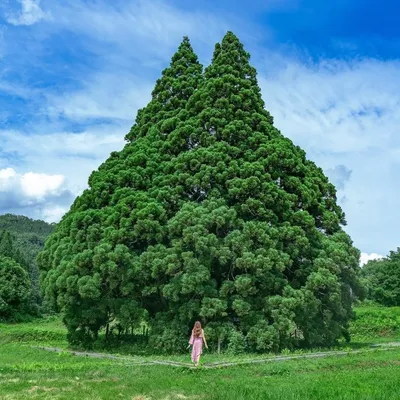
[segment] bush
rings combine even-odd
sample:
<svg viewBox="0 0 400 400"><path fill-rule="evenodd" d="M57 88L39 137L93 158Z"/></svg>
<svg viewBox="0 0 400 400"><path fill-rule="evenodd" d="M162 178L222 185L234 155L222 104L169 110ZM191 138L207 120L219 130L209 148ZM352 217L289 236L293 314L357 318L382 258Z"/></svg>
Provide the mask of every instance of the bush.
<svg viewBox="0 0 400 400"><path fill-rule="evenodd" d="M0 320L18 322L25 320L30 311L28 301L30 297L31 293L29 276L25 269L9 257L0 257Z"/></svg>
<svg viewBox="0 0 400 400"><path fill-rule="evenodd" d="M236 330L232 330L232 331L229 337L228 348L228 353L236 355L241 354L243 354L246 350L246 345L245 338L242 333Z"/></svg>
<svg viewBox="0 0 400 400"><path fill-rule="evenodd" d="M388 257L380 260L373 260L367 263L362 270L363 282L366 288L368 298L386 306L400 306L400 247L395 252L391 251Z"/></svg>

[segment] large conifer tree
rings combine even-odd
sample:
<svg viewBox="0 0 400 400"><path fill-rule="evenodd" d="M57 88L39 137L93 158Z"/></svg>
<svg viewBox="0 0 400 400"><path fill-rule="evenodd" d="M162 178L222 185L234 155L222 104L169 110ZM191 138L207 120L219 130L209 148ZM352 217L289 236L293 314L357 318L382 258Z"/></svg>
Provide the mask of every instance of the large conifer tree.
<svg viewBox="0 0 400 400"><path fill-rule="evenodd" d="M146 316L151 323L154 342L165 348L179 348L192 322L199 317L207 324L211 335L221 343L234 328L251 349L260 351L290 346L302 341L309 345L331 344L344 333L351 315L351 290L356 293L358 285L358 252L341 226L345 223L344 213L337 204L335 188L316 165L307 159L304 152L281 134L273 125L273 119L265 109L254 68L249 64L249 56L235 35L229 32L215 49L212 63L201 77L201 68L186 38L156 87L151 104L139 113L135 124L127 138L131 143L120 153L115 153L89 180L90 188L74 205L49 242L40 258L47 297L62 308L70 332L96 332L112 318L133 322Z"/></svg>

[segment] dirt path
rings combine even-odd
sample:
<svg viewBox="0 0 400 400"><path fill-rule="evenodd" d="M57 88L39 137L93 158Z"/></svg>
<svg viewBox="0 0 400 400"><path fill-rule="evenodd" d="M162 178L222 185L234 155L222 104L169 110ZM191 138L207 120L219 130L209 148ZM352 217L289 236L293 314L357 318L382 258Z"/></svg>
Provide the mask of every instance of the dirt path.
<svg viewBox="0 0 400 400"><path fill-rule="evenodd" d="M111 359L121 361L125 361L129 362L129 365L153 365L157 364L162 365L168 365L178 367L192 367L192 363L185 363L166 360L154 360L136 359L132 357L126 356L119 356L111 354L103 353L89 352L85 352L70 350L55 347L33 346L31 347L51 352L64 353L68 353L76 356L96 358L103 359Z"/></svg>
<svg viewBox="0 0 400 400"><path fill-rule="evenodd" d="M233 362L223 362L205 363L200 368L211 369L250 364L258 364L272 362L280 362L289 360L304 359L313 359L331 357L341 357L354 354L359 354L380 351L389 351L400 346L400 342L394 342L381 345L375 345L370 349L364 349L348 351L331 351L289 356L278 356L261 359L252 359ZM153 360L137 359L127 356L119 356L105 353L85 352L76 351L53 347L32 346L34 348L59 353L66 352L76 356L97 358L102 359L110 359L127 362L127 365L137 366L144 365L163 365L182 368L195 368L192 363L179 362L167 360Z"/></svg>

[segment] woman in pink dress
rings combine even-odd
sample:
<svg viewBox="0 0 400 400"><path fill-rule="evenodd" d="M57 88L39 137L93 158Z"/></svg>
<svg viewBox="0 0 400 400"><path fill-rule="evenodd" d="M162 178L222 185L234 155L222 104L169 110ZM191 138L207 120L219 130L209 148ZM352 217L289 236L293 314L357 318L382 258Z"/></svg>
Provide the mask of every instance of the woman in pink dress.
<svg viewBox="0 0 400 400"><path fill-rule="evenodd" d="M203 341L204 341L205 346L208 350L208 347L202 327L200 322L196 321L192 330L191 339L190 337L188 349L191 345L192 347L192 351L191 358L193 363L197 366L199 365L200 357L202 353L202 349Z"/></svg>

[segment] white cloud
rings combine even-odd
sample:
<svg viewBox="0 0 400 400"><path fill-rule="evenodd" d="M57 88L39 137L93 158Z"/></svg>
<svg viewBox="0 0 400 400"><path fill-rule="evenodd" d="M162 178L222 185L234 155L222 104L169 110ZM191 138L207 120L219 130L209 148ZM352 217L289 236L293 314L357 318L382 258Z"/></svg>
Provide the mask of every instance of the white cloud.
<svg viewBox="0 0 400 400"><path fill-rule="evenodd" d="M53 196L58 196L63 193L64 189L65 179L62 175L49 175L38 173L29 172L24 174L19 174L12 168L8 168L0 170L0 193L5 194L16 195L21 205L24 205L43 201L46 197Z"/></svg>
<svg viewBox="0 0 400 400"><path fill-rule="evenodd" d="M400 61L382 61L371 59L357 60L349 62L336 60L328 60L315 64L304 63L290 59L281 60L281 69L273 72L270 76L261 76L260 81L267 106L274 116L279 127L299 143L306 143L307 147L321 153L325 151L340 153L366 151L372 149L386 149L392 145L394 138L399 145L400 138L395 137L394 131L400 122L400 95L396 88L400 81Z"/></svg>
<svg viewBox="0 0 400 400"><path fill-rule="evenodd" d="M127 1L116 0L111 2L97 1L90 2L78 0L72 2L59 2L48 5L56 16L55 24L60 28L71 30L75 33L86 35L92 42L87 41L86 45L90 47L95 53L104 55L108 58L125 56L142 60L148 54L153 61L168 58L184 35L207 45L216 41L230 27L225 18L212 12L187 10L177 8L165 1L139 1L135 0ZM115 54L117 49L123 53ZM235 27L241 26L240 21ZM99 42L103 43L100 47Z"/></svg>
<svg viewBox="0 0 400 400"><path fill-rule="evenodd" d="M61 206L54 206L55 203L65 203L70 204L74 197L73 193L67 188L66 182L64 176L60 175L51 175L40 173L29 172L25 173L19 173L12 168L0 169L0 213L10 212L16 210L23 210L29 213L29 209L37 208L44 211L43 215L38 215L38 217L44 217L51 222L56 220L61 214Z"/></svg>
<svg viewBox="0 0 400 400"><path fill-rule="evenodd" d="M27 197L37 199L42 199L46 196L50 194L56 194L63 185L65 180L64 176L60 175L49 175L38 173L29 172L20 176L20 184L22 191Z"/></svg>
<svg viewBox="0 0 400 400"><path fill-rule="evenodd" d="M56 222L60 221L63 215L68 211L68 207L61 207L56 205L54 206L50 206L42 211L42 216L43 220L50 223L52 222Z"/></svg>
<svg viewBox="0 0 400 400"><path fill-rule="evenodd" d="M60 187L68 190L75 195L79 193L87 187L87 181L91 172L98 168L100 164L106 160L112 151L122 149L124 145L124 136L129 130L131 122L124 124L111 124L95 126L81 133L63 132L27 134L17 131L0 131L1 142L1 150L7 154L13 155L8 159L2 160L0 152L0 167L7 171L11 168L18 169L21 161L32 170L41 172L32 177L28 174L24 175L30 184L44 176L48 188L51 182L55 188L57 181L54 177L52 182L46 177L51 176L62 176L64 180ZM72 203L74 196L70 195L67 200L63 197L59 199L57 204L64 207ZM34 189L39 191L40 185L35 183ZM41 125L36 128L41 131ZM22 178L18 177L19 183Z"/></svg>
<svg viewBox="0 0 400 400"><path fill-rule="evenodd" d="M365 253L361 253L360 260L360 265L362 266L368 263L369 261L374 260L378 260L383 258L385 257L376 253L370 253L372 254Z"/></svg>
<svg viewBox="0 0 400 400"><path fill-rule="evenodd" d="M141 80L131 74L100 73L95 74L86 81L83 88L71 93L48 96L48 109L46 110L50 116L55 117L61 116L74 120L97 119L95 118L110 119L121 119L133 123L135 117L136 111L150 100L152 90L154 86L154 82L149 83L145 80Z"/></svg>
<svg viewBox="0 0 400 400"><path fill-rule="evenodd" d="M40 6L40 0L17 0L21 5L21 10L19 15L15 15L9 14L7 18L7 22L13 25L32 25L42 20L50 18L50 15L42 10Z"/></svg>

